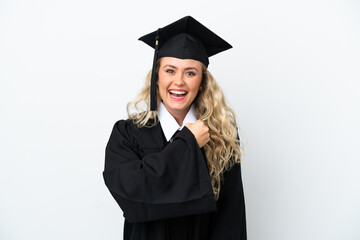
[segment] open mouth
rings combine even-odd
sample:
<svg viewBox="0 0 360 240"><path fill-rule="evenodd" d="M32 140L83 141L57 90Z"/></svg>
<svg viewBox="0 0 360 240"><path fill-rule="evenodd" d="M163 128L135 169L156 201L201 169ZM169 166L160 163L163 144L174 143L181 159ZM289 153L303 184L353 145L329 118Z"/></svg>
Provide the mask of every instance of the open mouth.
<svg viewBox="0 0 360 240"><path fill-rule="evenodd" d="M187 94L188 93L187 91L177 90L169 90L169 92L171 96L172 97L178 99L184 98Z"/></svg>

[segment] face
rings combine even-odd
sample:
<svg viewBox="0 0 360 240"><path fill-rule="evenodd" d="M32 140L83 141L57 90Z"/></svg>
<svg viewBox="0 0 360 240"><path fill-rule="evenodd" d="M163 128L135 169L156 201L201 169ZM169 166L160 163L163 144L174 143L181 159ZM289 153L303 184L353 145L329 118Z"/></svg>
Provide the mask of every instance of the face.
<svg viewBox="0 0 360 240"><path fill-rule="evenodd" d="M160 59L160 65L158 75L158 83L159 93L165 107L174 116L185 116L198 93L202 79L202 63L196 60L190 59L180 59L172 57L164 57Z"/></svg>

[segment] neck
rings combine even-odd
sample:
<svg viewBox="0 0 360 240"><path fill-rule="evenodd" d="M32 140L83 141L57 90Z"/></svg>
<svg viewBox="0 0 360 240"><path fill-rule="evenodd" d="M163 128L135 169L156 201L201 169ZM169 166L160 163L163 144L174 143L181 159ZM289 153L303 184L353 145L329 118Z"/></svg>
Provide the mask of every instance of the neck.
<svg viewBox="0 0 360 240"><path fill-rule="evenodd" d="M168 111L174 118L180 127L181 126L182 126L184 120L190 108L186 109L188 110L178 111L169 111L168 109Z"/></svg>
<svg viewBox="0 0 360 240"><path fill-rule="evenodd" d="M179 126L182 126L183 122L185 118L186 114L184 115L175 115L171 113L171 114L175 119Z"/></svg>

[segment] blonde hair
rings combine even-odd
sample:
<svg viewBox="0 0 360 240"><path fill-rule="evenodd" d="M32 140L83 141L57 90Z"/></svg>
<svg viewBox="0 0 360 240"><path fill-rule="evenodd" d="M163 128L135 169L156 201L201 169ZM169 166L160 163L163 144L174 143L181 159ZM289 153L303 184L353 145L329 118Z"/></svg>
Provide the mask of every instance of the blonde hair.
<svg viewBox="0 0 360 240"><path fill-rule="evenodd" d="M236 117L233 110L227 104L223 92L216 82L214 78L204 65L202 69L203 77L201 87L194 101L195 112L197 118L202 120L209 127L210 139L204 147L208 167L215 199L218 200L224 172L229 170L235 163L239 163L242 156L242 150L237 133ZM127 110L129 118L139 127L151 127L157 124L157 111L149 111L150 101L150 96L151 70L146 77L146 84L138 96L135 100L127 104ZM157 103L160 103L161 99L157 91ZM160 64L158 60L156 71L158 72ZM136 111L131 113L132 108Z"/></svg>

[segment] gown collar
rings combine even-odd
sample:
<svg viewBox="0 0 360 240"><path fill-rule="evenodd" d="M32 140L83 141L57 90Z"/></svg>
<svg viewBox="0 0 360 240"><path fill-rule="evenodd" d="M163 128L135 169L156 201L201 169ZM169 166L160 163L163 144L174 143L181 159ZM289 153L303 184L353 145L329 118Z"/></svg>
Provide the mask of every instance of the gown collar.
<svg viewBox="0 0 360 240"><path fill-rule="evenodd" d="M194 105L192 104L190 108L183 121L183 125L179 127L179 125L173 116L169 113L165 107L162 102L161 102L158 108L158 111L159 119L162 129L167 140L168 141L170 140L173 135L177 130L181 130L187 123L195 123L197 120L195 113Z"/></svg>

